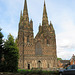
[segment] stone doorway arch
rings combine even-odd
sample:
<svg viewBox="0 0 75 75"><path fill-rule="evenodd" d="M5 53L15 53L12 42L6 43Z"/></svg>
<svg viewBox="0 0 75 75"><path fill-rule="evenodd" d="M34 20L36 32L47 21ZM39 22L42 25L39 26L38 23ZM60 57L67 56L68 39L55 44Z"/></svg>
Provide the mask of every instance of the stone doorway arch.
<svg viewBox="0 0 75 75"><path fill-rule="evenodd" d="M28 64L28 69L30 69L30 64Z"/></svg>
<svg viewBox="0 0 75 75"><path fill-rule="evenodd" d="M38 63L38 67L40 70L41 66L41 61L39 59Z"/></svg>

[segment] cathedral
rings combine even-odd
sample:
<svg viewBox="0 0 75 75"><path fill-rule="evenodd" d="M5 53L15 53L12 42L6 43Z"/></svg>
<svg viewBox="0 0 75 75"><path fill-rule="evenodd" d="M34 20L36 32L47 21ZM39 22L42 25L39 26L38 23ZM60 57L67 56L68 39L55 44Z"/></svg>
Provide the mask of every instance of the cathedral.
<svg viewBox="0 0 75 75"><path fill-rule="evenodd" d="M19 26L18 35L18 39L19 55L20 55L19 58L19 66L18 64L19 69L37 69L48 70L52 70L57 68L57 61L56 46L56 40L55 31L51 22L50 21L50 25L48 22L48 18L47 14L45 0L44 3L44 7L43 12L42 23L39 27L39 30L36 36L35 37L34 39L33 26L33 21L31 20L29 20L27 5L27 1L25 0L24 8L23 10L23 14L21 10L21 12Z"/></svg>

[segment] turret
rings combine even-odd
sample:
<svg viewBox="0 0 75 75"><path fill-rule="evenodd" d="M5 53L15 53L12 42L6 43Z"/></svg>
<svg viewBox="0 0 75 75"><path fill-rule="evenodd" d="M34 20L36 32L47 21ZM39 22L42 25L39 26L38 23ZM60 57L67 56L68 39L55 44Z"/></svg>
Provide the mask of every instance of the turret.
<svg viewBox="0 0 75 75"><path fill-rule="evenodd" d="M33 30L33 22L31 18L30 22L30 26Z"/></svg>
<svg viewBox="0 0 75 75"><path fill-rule="evenodd" d="M20 19L19 26L19 30L22 28L23 24L23 17L22 12L21 10Z"/></svg>
<svg viewBox="0 0 75 75"><path fill-rule="evenodd" d="M50 20L50 28L51 32L55 32L54 31L53 25Z"/></svg>
<svg viewBox="0 0 75 75"><path fill-rule="evenodd" d="M20 19L20 23L21 23L23 18L22 14L22 10L21 9Z"/></svg>
<svg viewBox="0 0 75 75"><path fill-rule="evenodd" d="M42 32L42 27L40 23L39 28L39 32Z"/></svg>

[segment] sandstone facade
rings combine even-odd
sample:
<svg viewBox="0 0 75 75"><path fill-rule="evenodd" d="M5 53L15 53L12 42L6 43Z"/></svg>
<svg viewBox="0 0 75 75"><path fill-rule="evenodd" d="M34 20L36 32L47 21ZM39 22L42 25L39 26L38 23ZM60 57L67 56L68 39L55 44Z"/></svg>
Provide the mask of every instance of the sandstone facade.
<svg viewBox="0 0 75 75"><path fill-rule="evenodd" d="M50 21L50 25L48 22L48 18L47 15L45 1L44 3L43 16L42 21L42 25L39 26L39 31L34 39L33 26L33 21L31 20L29 21L28 13L27 4L26 0L25 1L23 13L23 15L21 11L21 13L19 26L18 37L18 44L20 57L19 60L19 65L18 65L20 69L30 69L34 68L32 69L40 68L44 70L49 70L57 67L57 62L56 47L56 42L55 31L51 22Z"/></svg>

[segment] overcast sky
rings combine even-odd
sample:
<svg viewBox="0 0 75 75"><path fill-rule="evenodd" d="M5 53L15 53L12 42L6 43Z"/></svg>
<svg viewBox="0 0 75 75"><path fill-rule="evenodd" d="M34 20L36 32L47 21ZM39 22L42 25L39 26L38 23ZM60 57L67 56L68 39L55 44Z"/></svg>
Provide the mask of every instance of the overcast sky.
<svg viewBox="0 0 75 75"><path fill-rule="evenodd" d="M71 59L72 55L75 54L75 0L45 0L46 4L46 7L48 16L49 24L51 20L51 23L52 21L55 31L56 35L57 51L57 56L63 59ZM0 0L0 27L2 28L2 32L4 36L4 39L6 39L8 34L11 33L14 37L15 38L17 37L18 33L18 26L20 18L20 13L22 9L23 12L24 4L24 0ZM29 19L32 19L33 21L34 37L37 33L38 31L39 24L42 23L43 8L44 4L44 0L27 0L27 4L28 8Z"/></svg>

